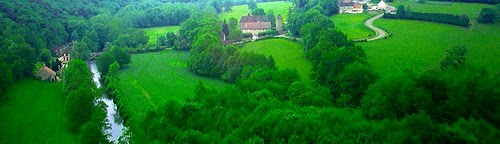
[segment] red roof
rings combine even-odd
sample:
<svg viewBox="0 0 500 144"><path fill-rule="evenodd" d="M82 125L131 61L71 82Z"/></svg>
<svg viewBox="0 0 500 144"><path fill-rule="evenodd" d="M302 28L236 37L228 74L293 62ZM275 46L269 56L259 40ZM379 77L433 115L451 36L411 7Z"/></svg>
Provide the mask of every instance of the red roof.
<svg viewBox="0 0 500 144"><path fill-rule="evenodd" d="M360 4L356 4L352 7L355 9L362 9L362 5Z"/></svg>

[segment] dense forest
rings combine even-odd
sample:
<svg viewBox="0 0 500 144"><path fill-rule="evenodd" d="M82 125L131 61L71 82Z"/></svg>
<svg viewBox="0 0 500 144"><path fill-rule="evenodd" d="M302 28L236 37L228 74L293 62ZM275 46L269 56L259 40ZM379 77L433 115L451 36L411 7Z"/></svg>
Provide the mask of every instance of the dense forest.
<svg viewBox="0 0 500 144"><path fill-rule="evenodd" d="M62 82L66 101L65 110L72 124L67 127L80 138L82 143L110 143L107 139L104 107L102 103L94 104L103 91L118 100L125 95L118 89L119 69L132 62L128 49L159 46L147 46L148 37L141 28L180 25L179 33L167 33L160 38L161 44L179 50L190 51L190 56L187 64L190 72L202 76L218 79L232 84L224 89L209 88L201 82L197 85L194 98L182 102L173 99L158 107L148 110L143 117L132 117L124 111L120 111L128 129L119 141L125 143L497 143L500 139L500 74L466 63L467 46L457 45L448 49L438 69L432 69L420 74L409 71L401 75L382 77L367 63L367 53L343 33L335 29L335 25L330 16L337 14L339 10L336 0L292 0L294 7L290 8L286 28L292 36L300 37L305 55L312 64L311 81L302 81L295 69L277 69L274 58L258 54L239 51L240 45L224 45L220 33L229 33L229 37L241 38L242 33L237 30L237 19L232 19L227 22L218 18L217 13L231 10L231 6L245 4L250 6L256 3L243 0L152 0L134 1L130 0L72 1L59 1L49 0L23 1L7 0L0 3L0 101L4 101L3 92L13 83L27 77L33 77L37 65L60 65L53 59L61 54L56 52L71 45L69 51L74 58L65 69ZM422 19L465 26L469 24L469 17L415 13L404 15L409 19ZM91 52L103 52L96 61L105 86L99 90L92 81L92 75L85 61L89 60Z"/></svg>

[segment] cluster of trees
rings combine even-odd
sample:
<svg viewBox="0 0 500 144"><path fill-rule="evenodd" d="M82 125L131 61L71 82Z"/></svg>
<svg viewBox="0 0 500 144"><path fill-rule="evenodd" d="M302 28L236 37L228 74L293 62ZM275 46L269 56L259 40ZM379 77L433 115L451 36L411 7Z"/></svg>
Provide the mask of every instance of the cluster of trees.
<svg viewBox="0 0 500 144"><path fill-rule="evenodd" d="M433 0L436 1L443 1L458 2L473 3L481 3L492 4L496 4L500 3L500 0Z"/></svg>
<svg viewBox="0 0 500 144"><path fill-rule="evenodd" d="M500 4L497 4L497 6L496 10L492 8L482 8L479 16L477 20L481 23L494 23L498 20L500 19Z"/></svg>
<svg viewBox="0 0 500 144"><path fill-rule="evenodd" d="M339 13L339 1L337 0L295 0L293 1L296 7L296 10L304 12L309 10L314 9L318 10L320 13L329 17L331 16Z"/></svg>
<svg viewBox="0 0 500 144"><path fill-rule="evenodd" d="M300 31L303 26L304 25L308 23L315 23L325 28L326 29L333 29L334 25L333 21L331 21L329 17L322 14L319 10L315 9L309 10L305 12L302 12L302 9L297 9L294 11L289 11L289 15L288 22L286 28L290 31L292 35L296 36L300 36Z"/></svg>
<svg viewBox="0 0 500 144"><path fill-rule="evenodd" d="M412 12L410 8L409 8L405 10L405 6L401 5L397 7L399 8L398 9L396 14L385 13L383 18L396 19L404 19L417 20L434 22L438 23L442 23L460 26L468 27L470 24L470 20L468 16L466 15L454 15L450 14L434 13L428 13Z"/></svg>
<svg viewBox="0 0 500 144"><path fill-rule="evenodd" d="M159 1L137 1L130 4L120 9L116 14L118 16L124 19L124 22L129 26L139 28L143 28L163 26L179 25L181 23L190 16L191 10L197 8L197 4L187 3L166 3Z"/></svg>
<svg viewBox="0 0 500 144"><path fill-rule="evenodd" d="M107 135L104 130L107 126L105 109L106 105L101 102L97 102L96 100L100 94L95 84L92 80L92 74L86 63L80 60L72 60L64 71L63 84L65 95L66 95L65 110L69 120L68 124L71 131L79 136L82 143L110 143L107 139Z"/></svg>

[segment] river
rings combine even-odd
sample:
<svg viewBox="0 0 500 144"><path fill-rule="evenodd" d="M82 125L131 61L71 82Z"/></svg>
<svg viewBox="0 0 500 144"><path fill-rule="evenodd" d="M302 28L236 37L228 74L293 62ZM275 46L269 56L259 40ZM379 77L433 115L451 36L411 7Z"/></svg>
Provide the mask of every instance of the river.
<svg viewBox="0 0 500 144"><path fill-rule="evenodd" d="M116 143L123 132L125 127L123 125L123 121L119 114L117 110L117 107L113 100L113 99L108 98L105 93L101 98L97 99L100 101L104 102L107 106L106 105L107 120L110 125L110 128L106 129L105 132L111 135L108 138L109 141ZM98 88L101 88L100 78L100 74L97 69L96 65L94 61L89 61L88 64L92 73L93 73L93 80L96 84Z"/></svg>

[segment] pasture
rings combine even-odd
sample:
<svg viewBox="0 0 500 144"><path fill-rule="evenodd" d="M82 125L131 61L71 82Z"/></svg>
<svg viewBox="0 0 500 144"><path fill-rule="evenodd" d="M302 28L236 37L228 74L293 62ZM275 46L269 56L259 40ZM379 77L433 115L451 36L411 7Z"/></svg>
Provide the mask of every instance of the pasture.
<svg viewBox="0 0 500 144"><path fill-rule="evenodd" d="M30 79L25 79L16 83L5 93L8 98L7 100L0 103L0 114L3 118L0 118L0 143L11 143L15 144L28 143L73 143L77 142L77 136L71 133L67 125L67 116L64 111L65 96L63 92L62 83L51 83Z"/></svg>
<svg viewBox="0 0 500 144"><path fill-rule="evenodd" d="M283 22L287 22L288 12L288 8L293 6L291 2L277 1L275 2L265 2L257 3L257 4L259 8L263 8L266 13L270 10L273 10L276 17L280 13L283 18ZM245 16L248 15L248 7L245 3L245 5L240 5L234 6L232 7L232 11L227 12L223 12L219 14L219 19L228 21L232 17L236 18L239 22L241 16Z"/></svg>
<svg viewBox="0 0 500 144"><path fill-rule="evenodd" d="M348 39L358 39L365 38L367 37L376 35L376 33L375 32L364 25L364 21L374 16L374 14L362 13L364 14L340 14L332 16L331 18L333 21L337 30L341 31L347 35Z"/></svg>
<svg viewBox="0 0 500 144"><path fill-rule="evenodd" d="M306 58L302 48L301 44L284 39L268 39L247 43L242 47L241 51L248 52L254 52L258 54L262 54L266 56L273 56L277 68L285 68L296 69L298 73L302 80L309 80L309 74L311 73L312 65Z"/></svg>
<svg viewBox="0 0 500 144"><path fill-rule="evenodd" d="M470 28L464 28L450 25L427 22L407 20L380 19L373 24L391 33L391 37L384 39L368 42L357 43L364 48L368 58L368 62L372 65L377 72L383 76L399 74L406 70L410 70L419 73L427 70L438 69L440 61L445 58L445 50L454 46L463 45L467 47L468 51L466 56L467 64L479 67L485 67L489 70L495 72L500 71L500 62L498 59L500 52L500 24L491 24L489 25L477 24Z"/></svg>
<svg viewBox="0 0 500 144"><path fill-rule="evenodd" d="M178 31L180 27L178 26L166 26L162 27L158 27L148 28L143 29L146 34L149 38L148 45L155 45L157 41L159 36L163 36L168 32L176 32Z"/></svg>
<svg viewBox="0 0 500 144"><path fill-rule="evenodd" d="M410 7L411 10L416 12L435 13L443 13L461 15L463 14L468 15L471 20L475 20L479 15L481 8L488 7L494 8L494 5L483 4L475 3L468 3L452 2L454 3L446 2L436 2L430 1L427 3L421 4L423 3L416 3L416 0L405 0L405 1L388 3L388 4L396 7L396 9L399 5L403 5L406 8ZM443 4L438 4L438 3L442 3Z"/></svg>
<svg viewBox="0 0 500 144"><path fill-rule="evenodd" d="M132 62L122 70L120 72L120 90L123 94L118 103L123 106L124 110L133 117L144 113L149 108L160 106L166 101L170 99L181 101L194 97L194 90L199 81L203 82L206 87L219 88L229 85L219 80L198 76L190 72L187 66L187 61L190 55L190 52L169 50L164 52L156 53L136 54L132 56Z"/></svg>

